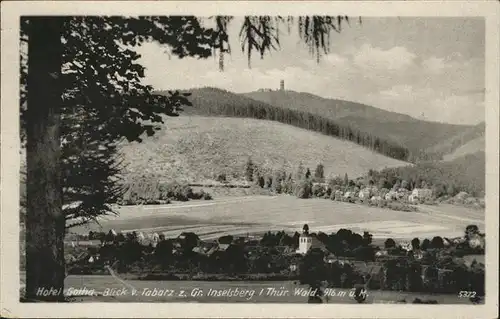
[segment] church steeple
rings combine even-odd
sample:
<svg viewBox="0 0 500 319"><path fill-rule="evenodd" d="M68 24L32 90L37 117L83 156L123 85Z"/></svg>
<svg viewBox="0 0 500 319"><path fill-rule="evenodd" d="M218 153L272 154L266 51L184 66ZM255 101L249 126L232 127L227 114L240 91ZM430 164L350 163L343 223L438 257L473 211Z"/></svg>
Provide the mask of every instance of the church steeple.
<svg viewBox="0 0 500 319"><path fill-rule="evenodd" d="M296 252L304 255L307 253L312 246L312 238L309 234L309 226L306 224L304 224L303 229L303 233L300 235L299 240L299 246Z"/></svg>
<svg viewBox="0 0 500 319"><path fill-rule="evenodd" d="M303 229L303 233L304 235L308 235L309 233L309 226L306 224L304 224Z"/></svg>

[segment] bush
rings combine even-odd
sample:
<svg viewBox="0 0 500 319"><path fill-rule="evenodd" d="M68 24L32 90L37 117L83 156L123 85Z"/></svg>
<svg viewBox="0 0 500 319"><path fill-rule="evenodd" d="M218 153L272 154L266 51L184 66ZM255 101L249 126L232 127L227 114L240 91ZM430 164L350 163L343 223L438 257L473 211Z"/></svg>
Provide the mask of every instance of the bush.
<svg viewBox="0 0 500 319"><path fill-rule="evenodd" d="M389 202L386 204L387 208L397 211L413 212L417 211L417 208L413 206L410 206L410 205L398 202Z"/></svg>
<svg viewBox="0 0 500 319"><path fill-rule="evenodd" d="M387 249L393 248L396 247L396 243L392 238L388 238L384 243L384 247Z"/></svg>
<svg viewBox="0 0 500 319"><path fill-rule="evenodd" d="M299 198L305 199L307 198L311 198L312 194L312 182L309 180L304 180L300 182L299 182L295 189L295 195Z"/></svg>
<svg viewBox="0 0 500 319"><path fill-rule="evenodd" d="M329 199L333 201L336 199L335 191L331 191L330 194Z"/></svg>
<svg viewBox="0 0 500 319"><path fill-rule="evenodd" d="M312 188L312 192L313 196L319 198L324 196L325 194L325 190L323 186L318 184L314 184Z"/></svg>
<svg viewBox="0 0 500 319"><path fill-rule="evenodd" d="M212 200L213 198L211 194L204 192L203 195L203 200Z"/></svg>
<svg viewBox="0 0 500 319"><path fill-rule="evenodd" d="M227 177L225 173L220 173L222 174L218 174L216 178L216 181L222 183L226 183L227 181Z"/></svg>
<svg viewBox="0 0 500 319"><path fill-rule="evenodd" d="M202 190L199 192L194 192L192 188L186 184L175 182L167 184L161 184L157 181L153 181L149 179L144 178L124 185L126 190L121 199L117 200L117 205L138 205L169 204L172 200L183 201L202 199L213 199L209 194Z"/></svg>
<svg viewBox="0 0 500 319"><path fill-rule="evenodd" d="M272 176L268 175L267 176L266 174L265 179L264 187L269 189L271 188L273 183L273 179Z"/></svg>

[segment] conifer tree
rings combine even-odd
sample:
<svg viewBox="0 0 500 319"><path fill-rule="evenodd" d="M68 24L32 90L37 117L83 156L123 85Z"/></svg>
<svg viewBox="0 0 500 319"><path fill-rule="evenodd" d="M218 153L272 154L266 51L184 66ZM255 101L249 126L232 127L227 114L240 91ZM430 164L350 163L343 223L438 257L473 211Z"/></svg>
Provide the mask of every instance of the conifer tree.
<svg viewBox="0 0 500 319"><path fill-rule="evenodd" d="M316 168L315 171L314 176L317 182L323 182L325 178L324 177L324 166L320 163L319 163Z"/></svg>

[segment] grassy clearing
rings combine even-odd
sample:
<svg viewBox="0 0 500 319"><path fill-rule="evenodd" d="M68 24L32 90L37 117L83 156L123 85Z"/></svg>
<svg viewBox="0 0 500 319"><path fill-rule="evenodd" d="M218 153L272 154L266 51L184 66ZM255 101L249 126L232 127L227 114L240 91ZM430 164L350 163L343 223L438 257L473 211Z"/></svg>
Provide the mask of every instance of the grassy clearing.
<svg viewBox="0 0 500 319"><path fill-rule="evenodd" d="M175 180L199 183L210 183L221 173L226 174L228 182L241 182L244 178L244 166L249 157L267 169L279 169L284 167L288 171L294 171L300 162L313 170L320 161L325 167L325 175L343 175L347 173L350 177L360 176L369 170L406 165L407 163L378 154L358 145L292 126L270 121L249 119L200 117L196 116L183 116L167 122L167 126L153 137L147 139L142 143L126 143L120 148L127 165L125 175L129 176L146 175L169 181Z"/></svg>
<svg viewBox="0 0 500 319"><path fill-rule="evenodd" d="M367 230L376 238L395 238L432 237L437 235L450 237L463 235L465 227L470 224L476 224L484 231L484 212L461 207L457 208L450 205L427 207L422 205L422 212L404 212L320 199L301 200L291 196L254 196L234 199L229 198L200 203L196 202L163 206L133 207L120 208L120 216L100 223L105 231L112 228L116 230L141 230L162 232L168 237L176 237L183 231L194 231L206 239L216 238L228 234L237 235L256 234L272 231L285 230L289 232L300 231L304 223L308 223L312 232L332 233L344 228L360 233ZM88 228L73 231L88 232Z"/></svg>

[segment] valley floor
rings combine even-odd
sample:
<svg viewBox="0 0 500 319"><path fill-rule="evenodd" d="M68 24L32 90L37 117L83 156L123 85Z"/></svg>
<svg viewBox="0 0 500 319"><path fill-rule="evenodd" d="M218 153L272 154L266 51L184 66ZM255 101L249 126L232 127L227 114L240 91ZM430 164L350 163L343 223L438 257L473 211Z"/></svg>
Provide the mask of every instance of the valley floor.
<svg viewBox="0 0 500 319"><path fill-rule="evenodd" d="M437 235L447 237L462 236L466 225L475 224L484 232L485 217L484 210L480 211L446 204L435 206L419 205L419 212L404 212L322 199L301 199L291 196L256 196L218 198L212 201L194 201L164 205L132 206L120 207L118 217L108 217L100 222L102 228L95 224L71 229L71 232L83 234L91 230L141 231L163 233L167 237L175 237L185 231L194 232L202 239L215 239L224 235L246 235L259 234L269 231L279 231L284 230L290 232L301 231L303 225L307 223L311 231L330 233L345 228L358 232L368 231L373 234L374 239L381 238L410 239L415 237L424 238L432 237Z"/></svg>

